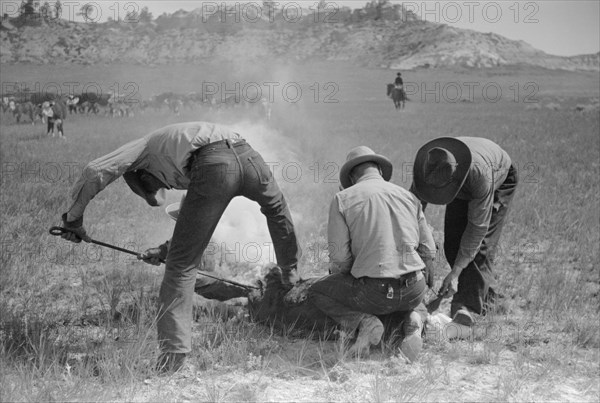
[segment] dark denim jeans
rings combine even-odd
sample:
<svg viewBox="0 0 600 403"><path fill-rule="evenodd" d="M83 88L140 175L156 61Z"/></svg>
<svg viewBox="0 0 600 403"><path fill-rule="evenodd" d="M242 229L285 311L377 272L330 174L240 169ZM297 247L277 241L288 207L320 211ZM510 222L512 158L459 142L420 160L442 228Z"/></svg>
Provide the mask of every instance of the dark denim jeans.
<svg viewBox="0 0 600 403"><path fill-rule="evenodd" d="M487 233L477 254L474 259L461 273L458 280L458 289L452 300L451 309L451 318L463 306L478 314L484 314L486 305L492 303L495 293L492 287L494 279L492 267L504 222L512 199L518 183L518 174L516 168L512 165L505 181L495 192L492 215ZM444 228L444 251L448 263L453 266L459 250L460 242L468 221L468 200L460 200L456 199L446 206Z"/></svg>
<svg viewBox="0 0 600 403"><path fill-rule="evenodd" d="M420 304L424 297L427 289L424 276L420 272L407 281L370 278L357 279L350 274L333 274L316 281L309 289L309 299L312 304L338 323L348 332L352 332L356 330L361 320L370 316L379 316L391 314L397 312L408 312L413 310ZM388 298L390 284L394 292L392 298Z"/></svg>
<svg viewBox="0 0 600 403"><path fill-rule="evenodd" d="M158 339L163 352L178 353L187 353L191 351L191 328L193 301L197 270L203 254L222 215L231 200L237 196L244 196L259 203L262 212L266 217L278 264L283 267L289 267L297 264L299 250L289 209L284 197L262 157L243 140L235 142L227 140L210 144L202 148L194 155L191 165L191 181L176 224L167 258L165 272L159 296Z"/></svg>

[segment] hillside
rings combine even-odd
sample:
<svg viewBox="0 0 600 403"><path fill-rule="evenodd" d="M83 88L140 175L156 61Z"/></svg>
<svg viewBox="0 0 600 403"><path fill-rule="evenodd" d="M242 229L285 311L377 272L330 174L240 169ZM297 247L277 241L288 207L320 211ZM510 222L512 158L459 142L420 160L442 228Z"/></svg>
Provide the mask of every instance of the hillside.
<svg viewBox="0 0 600 403"><path fill-rule="evenodd" d="M508 65L530 65L553 69L599 71L600 54L563 57L547 54L522 41L514 41L493 33L484 33L423 21L413 15L406 15L401 8L391 6L382 10L342 10L334 21L323 22L314 14L308 14L296 23L287 22L279 15L270 20L264 18L251 22L222 21L218 15L203 17L200 10L188 12L182 11L141 22L131 23L112 21L101 23L80 23L59 19L50 21L39 18L32 22L18 18L3 22L3 28L0 32L0 63L60 64L64 63L89 64L120 62L142 64L169 64L240 60L251 61L269 59L347 61L358 65L399 69L410 69L418 67L472 67L481 68Z"/></svg>

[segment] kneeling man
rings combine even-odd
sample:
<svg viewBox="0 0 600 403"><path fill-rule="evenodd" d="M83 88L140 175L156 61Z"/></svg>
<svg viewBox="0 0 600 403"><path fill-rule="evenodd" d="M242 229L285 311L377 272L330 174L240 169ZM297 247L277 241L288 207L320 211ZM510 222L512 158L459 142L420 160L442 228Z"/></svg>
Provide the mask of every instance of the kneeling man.
<svg viewBox="0 0 600 403"><path fill-rule="evenodd" d="M436 254L436 248L432 234L426 222L419 199L409 191L388 182L392 174L392 164L387 158L376 154L369 147L361 146L351 150L340 172L342 190L336 194L330 206L328 229L329 255L331 263L330 274L312 285L309 291L309 298L314 305L341 325L350 335L358 329L357 340L350 350L351 355L368 354L370 346L380 343L385 328L376 315L385 315L397 312L407 312L409 318L404 324L404 339L400 348L411 361L416 358L422 347L421 335L422 323L420 316L413 310L423 301L427 288L423 271L427 265L432 264Z"/></svg>

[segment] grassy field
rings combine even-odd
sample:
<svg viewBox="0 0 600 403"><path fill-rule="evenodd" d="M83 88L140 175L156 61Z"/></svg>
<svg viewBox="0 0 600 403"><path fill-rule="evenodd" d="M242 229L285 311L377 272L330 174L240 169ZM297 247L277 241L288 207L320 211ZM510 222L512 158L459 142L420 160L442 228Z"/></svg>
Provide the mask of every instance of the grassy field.
<svg viewBox="0 0 600 403"><path fill-rule="evenodd" d="M186 92L202 90L202 82L215 84L219 95L235 88L274 88L273 117L267 121L257 108L224 111L184 110L179 117L163 111L123 118L71 116L64 122L67 141L46 137L44 125L16 124L9 113L1 116L0 261L0 401L369 401L544 400L599 401L599 355L600 136L599 112L575 112L575 106L596 104L600 93L597 73L576 73L516 68L508 69L404 72L410 99L404 111L396 111L383 91L396 72L357 68L341 64L314 63L309 65L249 66L88 66L1 66L3 90L16 84L42 89L70 87L118 91L136 100L164 91ZM391 159L395 168L392 182L409 188L414 154L423 143L438 136L480 136L494 140L507 150L520 170L520 183L504 232L496 267L500 290L506 297L495 314L487 318L472 340L452 343L429 336L419 363L408 364L385 346L361 362L344 356L343 343L303 339L249 323L243 315L228 315L221 305L198 301L192 359L198 371L160 378L151 370L156 358L155 305L163 269L141 263L134 258L86 244L74 245L48 235L48 227L58 225L69 201L70 188L87 162L168 123L195 120L214 121L234 125L271 165L291 207L304 253L300 269L303 276L326 274L326 211L338 184L339 169L350 147L366 145ZM174 225L161 209L151 209L120 180L99 194L86 210L85 225L91 237L140 251L169 239ZM266 225L256 206L241 203L229 210L218 231L220 249L212 252L219 272L249 283L261 272L269 255ZM427 219L441 237L443 207L427 208ZM251 241L263 246L260 259L252 259L243 251ZM440 257L438 284L448 267ZM178 201L180 195L173 191L168 201Z"/></svg>

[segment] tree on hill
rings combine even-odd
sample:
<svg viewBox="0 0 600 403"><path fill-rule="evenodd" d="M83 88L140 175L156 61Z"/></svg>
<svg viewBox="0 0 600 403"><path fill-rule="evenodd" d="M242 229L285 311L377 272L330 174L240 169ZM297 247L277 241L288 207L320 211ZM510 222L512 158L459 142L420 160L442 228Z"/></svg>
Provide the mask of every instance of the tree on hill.
<svg viewBox="0 0 600 403"><path fill-rule="evenodd" d="M56 19L59 19L61 17L62 13L62 3L59 1L61 0L57 0L54 6L55 8L55 15Z"/></svg>
<svg viewBox="0 0 600 403"><path fill-rule="evenodd" d="M24 25L33 26L37 26L41 25L42 21L40 17L40 1L28 0L26 1L22 1L20 6L18 19L15 20L15 26L19 27Z"/></svg>
<svg viewBox="0 0 600 403"><path fill-rule="evenodd" d="M50 5L47 1L45 2L44 2L40 9L40 13L41 17L45 20L51 19L52 18L52 14Z"/></svg>
<svg viewBox="0 0 600 403"><path fill-rule="evenodd" d="M33 15L35 11L34 2L33 0L28 0L26 1L22 1L20 8L20 15L26 15L24 16Z"/></svg>
<svg viewBox="0 0 600 403"><path fill-rule="evenodd" d="M383 8L390 5L390 4L389 0L372 0L371 2L366 4L365 8L366 10L372 12L368 14L375 13L373 19L378 20L382 18L382 12Z"/></svg>
<svg viewBox="0 0 600 403"><path fill-rule="evenodd" d="M144 23L148 23L152 21L153 19L152 13L149 11L148 7L143 7L139 15L139 21Z"/></svg>

